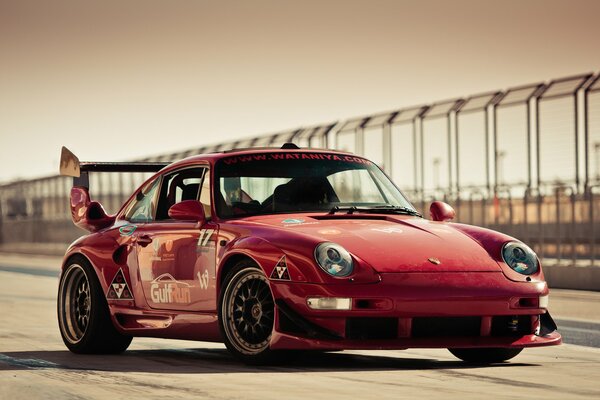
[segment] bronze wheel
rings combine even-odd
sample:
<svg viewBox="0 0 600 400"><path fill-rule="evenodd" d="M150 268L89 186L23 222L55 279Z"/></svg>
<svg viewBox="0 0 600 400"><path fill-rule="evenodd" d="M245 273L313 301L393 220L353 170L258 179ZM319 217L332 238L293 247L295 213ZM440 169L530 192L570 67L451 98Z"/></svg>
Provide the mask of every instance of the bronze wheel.
<svg viewBox="0 0 600 400"><path fill-rule="evenodd" d="M94 269L88 261L82 256L73 256L63 270L60 280L57 303L58 321L61 335L66 346L74 353L118 353L126 350L132 340L131 336L125 335L117 331L110 317L107 301Z"/></svg>
<svg viewBox="0 0 600 400"><path fill-rule="evenodd" d="M89 325L92 305L89 280L83 268L78 264L71 264L64 273L64 277L61 283L59 298L59 322L65 337L69 342L74 344L80 342L87 330Z"/></svg>
<svg viewBox="0 0 600 400"><path fill-rule="evenodd" d="M270 349L270 342L274 324L275 310L276 308L267 277L259 267L250 260L245 260L238 263L227 275L224 281L220 296L219 311L219 319L222 336L227 347L232 354L246 363L255 364L263 364L278 361L279 352L275 352Z"/></svg>

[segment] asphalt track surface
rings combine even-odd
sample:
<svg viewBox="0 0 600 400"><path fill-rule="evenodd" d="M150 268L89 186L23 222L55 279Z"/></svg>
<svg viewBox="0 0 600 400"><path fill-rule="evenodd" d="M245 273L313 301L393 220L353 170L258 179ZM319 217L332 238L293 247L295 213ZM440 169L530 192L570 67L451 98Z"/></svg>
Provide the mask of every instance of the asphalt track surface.
<svg viewBox="0 0 600 400"><path fill-rule="evenodd" d="M600 398L600 293L556 290L552 291L550 307L567 344L559 346L526 350L510 362L487 366L469 365L457 360L447 350L363 351L307 354L294 361L282 365L265 367L248 367L234 360L221 344L157 339L134 339L130 349L122 355L100 356L74 355L67 351L59 335L55 313L58 268L56 258L32 257L8 257L0 255L0 310L2 317L0 328L0 399L107 399L133 398L152 399L188 398L225 399L412 399L416 398L479 399L486 397L497 399L535 398L552 399Z"/></svg>

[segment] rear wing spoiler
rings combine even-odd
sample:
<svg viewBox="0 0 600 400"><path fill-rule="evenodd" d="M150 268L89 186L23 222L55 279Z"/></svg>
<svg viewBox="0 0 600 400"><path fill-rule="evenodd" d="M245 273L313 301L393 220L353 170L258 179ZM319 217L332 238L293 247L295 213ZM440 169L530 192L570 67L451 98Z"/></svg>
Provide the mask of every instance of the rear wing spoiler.
<svg viewBox="0 0 600 400"><path fill-rule="evenodd" d="M73 177L73 186L82 187L89 189L89 172L156 172L170 164L170 162L100 162L80 161L70 150L63 146L61 150L60 169L60 175Z"/></svg>
<svg viewBox="0 0 600 400"><path fill-rule="evenodd" d="M70 192L70 200L71 216L74 224L79 227L88 231L94 232L107 227L113 224L116 217L115 215L108 215L100 203L91 200L89 192L89 172L156 172L168 165L170 162L82 162L69 150L65 147L62 147L60 165L60 175L73 177L73 186Z"/></svg>

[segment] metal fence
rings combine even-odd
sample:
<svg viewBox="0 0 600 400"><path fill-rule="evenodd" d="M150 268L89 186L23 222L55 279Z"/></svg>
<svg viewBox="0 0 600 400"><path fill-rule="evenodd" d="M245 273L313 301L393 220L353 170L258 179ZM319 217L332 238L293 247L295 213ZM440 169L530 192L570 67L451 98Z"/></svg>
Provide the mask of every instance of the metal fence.
<svg viewBox="0 0 600 400"><path fill-rule="evenodd" d="M139 161L173 161L192 155L246 147L279 146L286 142L294 142L302 147L335 148L363 155L377 163L386 171L418 208L426 214L430 200L443 199L456 207L458 221L489 227L511 234L529 243L548 261L594 264L600 233L596 225L600 218L600 74L582 74L575 76L490 92L309 127L151 157ZM51 177L0 185L0 242L17 242L69 241L80 233L70 223L68 205L69 179L52 175ZM116 211L130 193L147 177L143 174L96 174L91 175L92 195L110 211Z"/></svg>

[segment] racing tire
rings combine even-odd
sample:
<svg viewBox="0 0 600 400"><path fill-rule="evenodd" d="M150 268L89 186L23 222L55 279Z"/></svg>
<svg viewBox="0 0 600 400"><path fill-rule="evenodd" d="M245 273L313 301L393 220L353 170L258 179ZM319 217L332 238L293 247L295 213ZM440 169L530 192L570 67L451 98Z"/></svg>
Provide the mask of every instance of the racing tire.
<svg viewBox="0 0 600 400"><path fill-rule="evenodd" d="M275 310L275 305L267 277L257 265L251 260L242 260L236 264L224 279L219 298L218 315L220 330L227 349L238 359L245 363L253 365L260 365L276 363L282 360L282 352L271 350L269 346L274 324Z"/></svg>
<svg viewBox="0 0 600 400"><path fill-rule="evenodd" d="M452 348L448 349L454 356L466 362L473 363L487 364L490 363L498 363L506 361L515 357L524 349L521 348Z"/></svg>
<svg viewBox="0 0 600 400"><path fill-rule="evenodd" d="M111 321L108 304L94 269L85 258L77 256L72 258L63 270L60 279L57 302L57 308L59 328L64 343L71 352L79 354L111 354L120 353L126 350L132 341L132 337L118 332Z"/></svg>

